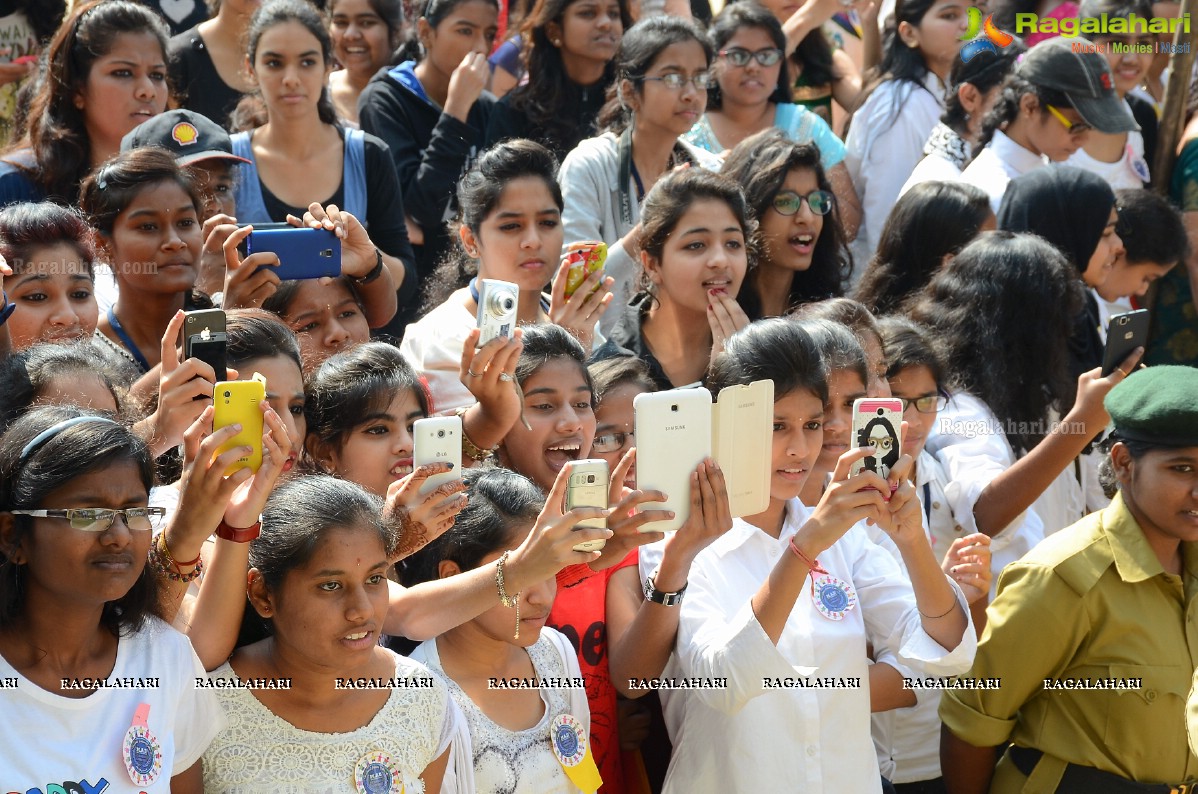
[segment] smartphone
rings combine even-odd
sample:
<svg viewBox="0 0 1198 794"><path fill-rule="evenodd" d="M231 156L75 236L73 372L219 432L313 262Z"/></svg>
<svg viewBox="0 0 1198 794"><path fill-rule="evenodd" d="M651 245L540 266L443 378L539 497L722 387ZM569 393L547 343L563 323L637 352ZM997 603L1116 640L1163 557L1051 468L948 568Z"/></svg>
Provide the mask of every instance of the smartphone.
<svg viewBox="0 0 1198 794"><path fill-rule="evenodd" d="M255 226L246 239L245 247L247 255L262 252L271 252L278 256L280 264L272 269L282 281L341 276L341 242L332 231L324 229L293 227L260 229Z"/></svg>
<svg viewBox="0 0 1198 794"><path fill-rule="evenodd" d="M197 358L211 366L215 373L216 381L227 381L226 356L227 349L226 320L225 313L219 309L190 311L185 314L183 334L183 350L184 358Z"/></svg>
<svg viewBox="0 0 1198 794"><path fill-rule="evenodd" d="M637 440L637 488L643 490L659 490L667 494L666 502L646 502L641 509L665 509L675 512L674 519L645 523L639 530L643 532L662 532L675 531L683 525L689 517L691 476L699 464L712 455L712 404L709 392L704 389L688 388L641 394L634 398L635 435Z"/></svg>
<svg viewBox="0 0 1198 794"><path fill-rule="evenodd" d="M1103 377L1110 375L1135 348L1146 345L1149 331L1149 310L1142 309L1111 316L1108 324L1102 369Z"/></svg>
<svg viewBox="0 0 1198 794"><path fill-rule="evenodd" d="M760 380L747 385L731 386L720 390L713 413L713 439L714 457L724 475L732 518L760 513L768 507L770 494L774 393L773 380Z"/></svg>
<svg viewBox="0 0 1198 794"><path fill-rule="evenodd" d="M252 448L251 454L240 458L225 471L226 476L242 468L249 468L255 472L261 467L262 458L263 416L258 405L265 400L265 378L256 372L252 380L224 381L215 384L213 430L240 423L243 429L217 449L216 456L237 446L248 446Z"/></svg>
<svg viewBox="0 0 1198 794"><path fill-rule="evenodd" d="M519 292L519 286L513 283L491 279L480 279L477 316L477 325L481 332L476 346L481 347L496 337L510 338L516 326Z"/></svg>
<svg viewBox="0 0 1198 794"><path fill-rule="evenodd" d="M606 510L608 506L609 469L607 461L600 459L588 459L567 462L568 478L564 509L568 511L578 507L593 507ZM573 547L575 551L593 551L602 549L606 542L603 538L578 544ZM600 518L582 520L575 525L575 529L590 528L606 528L606 518Z"/></svg>
<svg viewBox="0 0 1198 794"><path fill-rule="evenodd" d="M851 445L855 447L875 446L877 454L857 461L851 466L849 475L854 476L866 470L875 472L885 480L901 455L901 425L903 413L902 402L896 398L874 398L864 397L854 401L852 416L852 436Z"/></svg>
<svg viewBox="0 0 1198 794"><path fill-rule="evenodd" d="M600 241L586 241L574 243L567 247L567 253L565 258L569 263L564 290L565 297L569 298L575 293L588 276L604 267L607 256L607 247L605 243Z"/></svg>
<svg viewBox="0 0 1198 794"><path fill-rule="evenodd" d="M454 468L449 471L429 477L420 488L420 494L426 494L446 483L461 478L462 421L460 416L452 416L434 417L416 420L413 428L414 446L413 463L414 467L437 463L452 463Z"/></svg>

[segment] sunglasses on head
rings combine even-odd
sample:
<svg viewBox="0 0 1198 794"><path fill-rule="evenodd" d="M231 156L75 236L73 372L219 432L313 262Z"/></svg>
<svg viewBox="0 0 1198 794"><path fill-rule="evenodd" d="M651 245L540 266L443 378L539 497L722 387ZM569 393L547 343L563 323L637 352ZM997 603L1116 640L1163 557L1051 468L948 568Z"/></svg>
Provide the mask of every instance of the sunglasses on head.
<svg viewBox="0 0 1198 794"><path fill-rule="evenodd" d="M822 216L830 212L834 203L834 197L832 193L822 190L816 190L804 196L788 189L775 194L772 200L772 208L783 216L791 216L799 212L805 200L814 214Z"/></svg>

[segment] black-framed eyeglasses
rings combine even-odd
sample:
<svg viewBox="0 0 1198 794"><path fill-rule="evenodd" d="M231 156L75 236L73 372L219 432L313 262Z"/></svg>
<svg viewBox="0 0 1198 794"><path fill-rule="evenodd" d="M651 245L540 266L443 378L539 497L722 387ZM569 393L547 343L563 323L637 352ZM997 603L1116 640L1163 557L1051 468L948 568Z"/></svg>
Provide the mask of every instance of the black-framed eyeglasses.
<svg viewBox="0 0 1198 794"><path fill-rule="evenodd" d="M913 404L917 412L924 413L935 413L945 408L947 404L948 398L943 394L933 394L913 399L905 398L896 398L901 402L904 412Z"/></svg>
<svg viewBox="0 0 1198 794"><path fill-rule="evenodd" d="M56 518L69 520L71 528L82 531L97 533L107 531L112 525L117 515L121 515L126 526L133 531L148 531L152 529L151 517L160 518L165 516L165 507L141 507L118 510L99 508L86 508L19 510L9 511L15 515L22 515L39 518Z"/></svg>
<svg viewBox="0 0 1198 794"><path fill-rule="evenodd" d="M791 216L799 212L805 200L813 213L821 216L830 213L834 203L834 197L832 193L822 190L816 190L804 196L788 189L775 194L772 200L772 208L783 216Z"/></svg>
<svg viewBox="0 0 1198 794"><path fill-rule="evenodd" d="M747 66L751 59L756 59L759 64L764 67L772 66L780 62L783 56L783 50L776 48L769 48L753 51L738 47L734 47L719 51L718 55L737 67Z"/></svg>
<svg viewBox="0 0 1198 794"><path fill-rule="evenodd" d="M705 91L713 87L716 83L715 77L709 72L702 72L689 77L680 73L674 72L659 76L646 76L639 79L643 81L650 81L661 82L667 89L676 91L681 89L689 82L698 90Z"/></svg>
<svg viewBox="0 0 1198 794"><path fill-rule="evenodd" d="M630 442L634 440L634 434L631 432L625 432L609 431L595 436L592 445L592 452L602 454L614 453L624 449Z"/></svg>

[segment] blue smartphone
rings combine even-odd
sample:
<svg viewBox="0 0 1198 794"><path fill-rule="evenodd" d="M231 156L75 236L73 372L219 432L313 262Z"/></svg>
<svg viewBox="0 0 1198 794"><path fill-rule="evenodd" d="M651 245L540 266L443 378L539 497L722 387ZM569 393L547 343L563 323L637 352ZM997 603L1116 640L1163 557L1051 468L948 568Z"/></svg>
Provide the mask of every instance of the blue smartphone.
<svg viewBox="0 0 1198 794"><path fill-rule="evenodd" d="M287 227L279 228L254 229L246 238L245 245L247 255L260 252L271 252L278 256L280 263L274 270L281 280L310 279L341 276L341 242L332 231L323 229Z"/></svg>

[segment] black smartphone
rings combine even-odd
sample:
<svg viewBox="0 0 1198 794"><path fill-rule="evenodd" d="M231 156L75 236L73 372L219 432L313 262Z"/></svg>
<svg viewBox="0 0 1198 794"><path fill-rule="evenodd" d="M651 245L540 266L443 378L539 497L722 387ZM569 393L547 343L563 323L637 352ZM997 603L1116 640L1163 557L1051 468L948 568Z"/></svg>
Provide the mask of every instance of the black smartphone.
<svg viewBox="0 0 1198 794"><path fill-rule="evenodd" d="M1108 325L1102 370L1103 377L1110 375L1135 348L1146 346L1149 329L1149 312L1146 308L1112 316Z"/></svg>
<svg viewBox="0 0 1198 794"><path fill-rule="evenodd" d="M226 357L227 346L226 321L224 311L217 309L187 312L184 320L183 343L184 358L197 358L213 367L217 381L227 380Z"/></svg>

